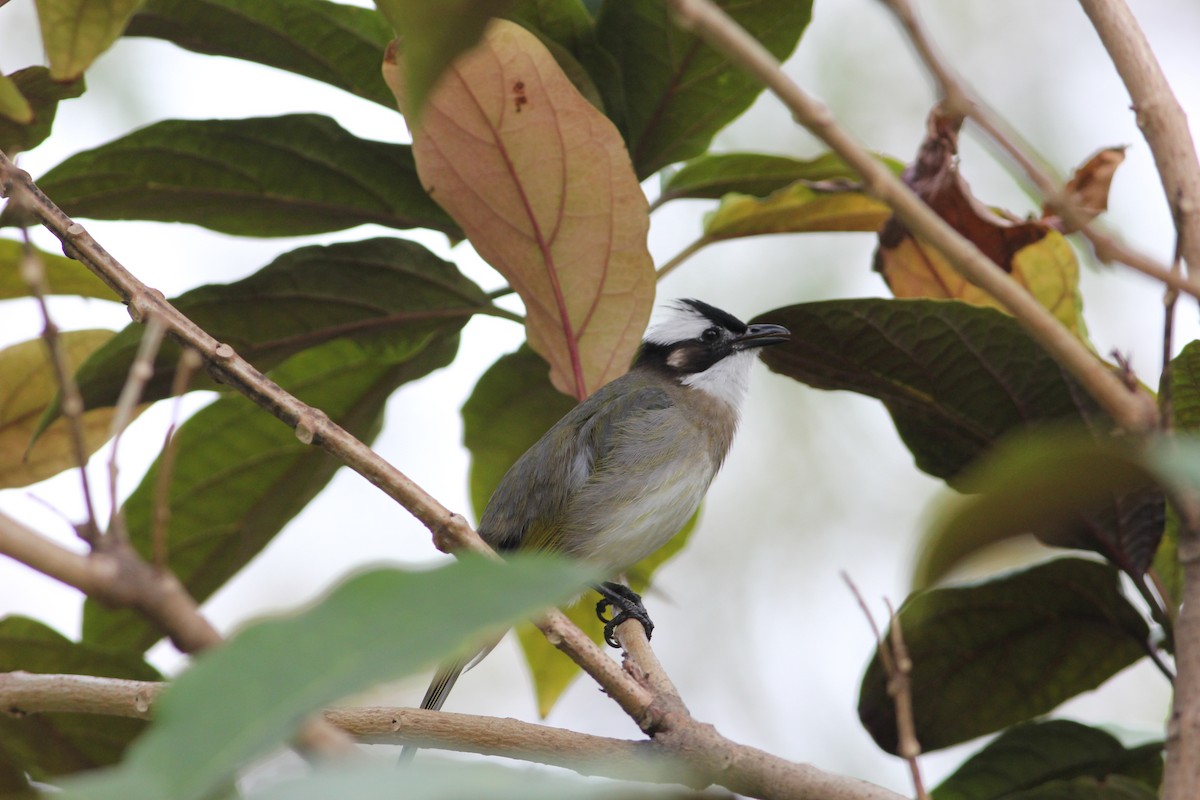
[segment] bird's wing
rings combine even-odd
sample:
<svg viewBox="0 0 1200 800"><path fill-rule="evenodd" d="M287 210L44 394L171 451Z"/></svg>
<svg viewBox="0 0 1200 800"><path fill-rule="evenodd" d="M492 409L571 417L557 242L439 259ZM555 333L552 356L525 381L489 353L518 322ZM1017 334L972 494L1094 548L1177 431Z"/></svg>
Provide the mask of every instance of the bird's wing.
<svg viewBox="0 0 1200 800"><path fill-rule="evenodd" d="M595 402L577 406L575 411L588 413L568 414L528 454L540 465L551 465L549 472L539 475L547 486L561 487L554 491L540 491L536 482L526 490L527 510L522 536L521 549L556 551L564 549L569 531L564 531L565 513L571 498L606 469L620 446L622 430L636 429L646 415L671 407L671 396L660 387L647 386L631 390L619 384L608 384L594 396ZM538 472L527 469L526 474Z"/></svg>

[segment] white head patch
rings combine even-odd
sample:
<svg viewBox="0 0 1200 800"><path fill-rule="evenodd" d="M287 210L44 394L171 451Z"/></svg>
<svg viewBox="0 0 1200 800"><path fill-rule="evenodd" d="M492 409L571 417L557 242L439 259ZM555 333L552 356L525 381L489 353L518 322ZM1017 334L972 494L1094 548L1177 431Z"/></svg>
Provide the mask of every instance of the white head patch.
<svg viewBox="0 0 1200 800"><path fill-rule="evenodd" d="M666 307L664 316L649 328L644 338L648 342L663 345L667 345L692 339L698 339L704 330L714 325L713 321L688 304L680 302Z"/></svg>

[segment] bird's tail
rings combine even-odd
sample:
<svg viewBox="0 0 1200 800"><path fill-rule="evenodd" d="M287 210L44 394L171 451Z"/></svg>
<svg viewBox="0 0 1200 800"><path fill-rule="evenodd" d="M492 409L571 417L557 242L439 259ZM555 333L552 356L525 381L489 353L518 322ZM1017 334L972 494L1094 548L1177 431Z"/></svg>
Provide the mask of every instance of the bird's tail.
<svg viewBox="0 0 1200 800"><path fill-rule="evenodd" d="M441 709L448 695L462 673L474 666L490 653L501 640L503 632L489 641L479 650L446 662L439 666L424 696L420 708L437 711ZM397 763L402 766L410 762L420 748L416 745L404 745Z"/></svg>

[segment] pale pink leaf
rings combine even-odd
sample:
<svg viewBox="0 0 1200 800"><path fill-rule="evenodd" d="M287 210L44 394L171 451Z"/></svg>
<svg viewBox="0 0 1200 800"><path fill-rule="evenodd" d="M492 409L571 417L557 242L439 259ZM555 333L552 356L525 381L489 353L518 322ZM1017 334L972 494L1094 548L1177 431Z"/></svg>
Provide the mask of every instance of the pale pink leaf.
<svg viewBox="0 0 1200 800"><path fill-rule="evenodd" d="M479 254L503 275L525 303L528 343L551 365L551 381L561 391L580 399L626 371L649 317L654 295L654 267L647 248L648 208L621 137L615 126L578 92L540 41L515 23L497 19L490 24L479 45L455 61L431 92L413 136L418 175L428 192L459 224ZM383 74L404 112L407 98L402 60L393 45L385 57Z"/></svg>

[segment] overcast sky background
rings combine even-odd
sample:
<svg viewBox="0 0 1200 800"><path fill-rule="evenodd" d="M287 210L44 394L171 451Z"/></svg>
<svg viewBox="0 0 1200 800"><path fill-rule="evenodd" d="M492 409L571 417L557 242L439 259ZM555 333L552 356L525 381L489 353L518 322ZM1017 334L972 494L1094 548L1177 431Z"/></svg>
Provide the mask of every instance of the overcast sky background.
<svg viewBox="0 0 1200 800"><path fill-rule="evenodd" d="M695 714L733 739L797 760L908 790L905 767L876 749L854 716L858 683L872 644L868 629L838 573L845 569L871 600L906 596L915 539L942 484L917 472L880 403L853 395L813 391L758 367L739 439L712 489L692 545L660 572L659 591L647 601L657 624L655 648ZM1125 90L1081 10L1075 3L1017 0L1003 4L938 0L919 4L936 43L973 88L1065 175L1100 147L1129 144L1103 223L1138 248L1167 263L1175 245L1169 215L1148 148L1138 132ZM89 73L87 94L61 105L53 137L20 161L36 178L69 155L161 119L246 117L318 111L366 139L406 141L402 119L384 109L307 79L237 61L200 56L148 38L120 41ZM440 559L423 527L356 475L343 469L325 492L204 609L224 632L267 612L295 608L367 564L427 565ZM867 0L818 1L812 24L787 70L869 148L906 160L914 155L936 96L900 31L881 4ZM882 281L871 272L872 236L830 234L739 240L709 247L661 283L659 301L687 295L709 300L744 318L793 302L887 294ZM450 508L469 512L459 409L481 372L524 338L517 325L479 317L468 324L456 363L394 396L376 449ZM397 232L366 227L325 236L267 240L232 237L185 225L87 222L91 233L141 279L171 296L202 283L230 281L253 273L280 253L314 242L352 241ZM1161 356L1162 292L1153 282L1119 269L1097 268L1085 257L1085 315L1098 352L1126 352L1143 381L1155 385ZM1159 674L1143 663L1058 713L1088 722L1111 723L1134 740L1160 736L1169 694ZM1200 38L1200 6L1182 1L1137 4L1137 13L1176 93L1193 120L1200 119L1200 77L1194 43ZM450 710L537 719L527 677L510 641L463 679L446 707ZM79 631L80 595L9 561L0 561L0 613L29 614L74 637ZM714 149L763 151L810 158L824 151L769 95L718 138ZM68 525L31 496L79 518L77 478L65 474L28 489L0 492L0 508L77 549ZM962 140L962 172L983 202L1026 215L1037 207L969 133ZM637 738L637 729L588 682L579 680L547 721L592 733ZM0 69L6 73L43 61L31 1L17 0L0 9ZM170 416L162 403L134 423L121 452L120 495L128 495L153 458ZM710 202L672 202L653 217L650 246L660 265L694 239ZM129 318L116 304L61 298L52 304L57 322L65 328L122 327ZM505 283L463 245L450 252L442 236L411 234L489 290ZM36 337L41 326L31 303L7 302L0 306L0 346ZM384 688L367 698L373 704L416 704L425 686L423 676ZM923 761L933 784L979 743ZM1197 336L1196 305L1182 302L1176 342L1180 346ZM162 643L150 655L163 669L178 669L180 657ZM106 449L92 461L93 486L105 486ZM54 252L58 243L39 230L35 241ZM212 397L196 393L185 405L200 408Z"/></svg>

